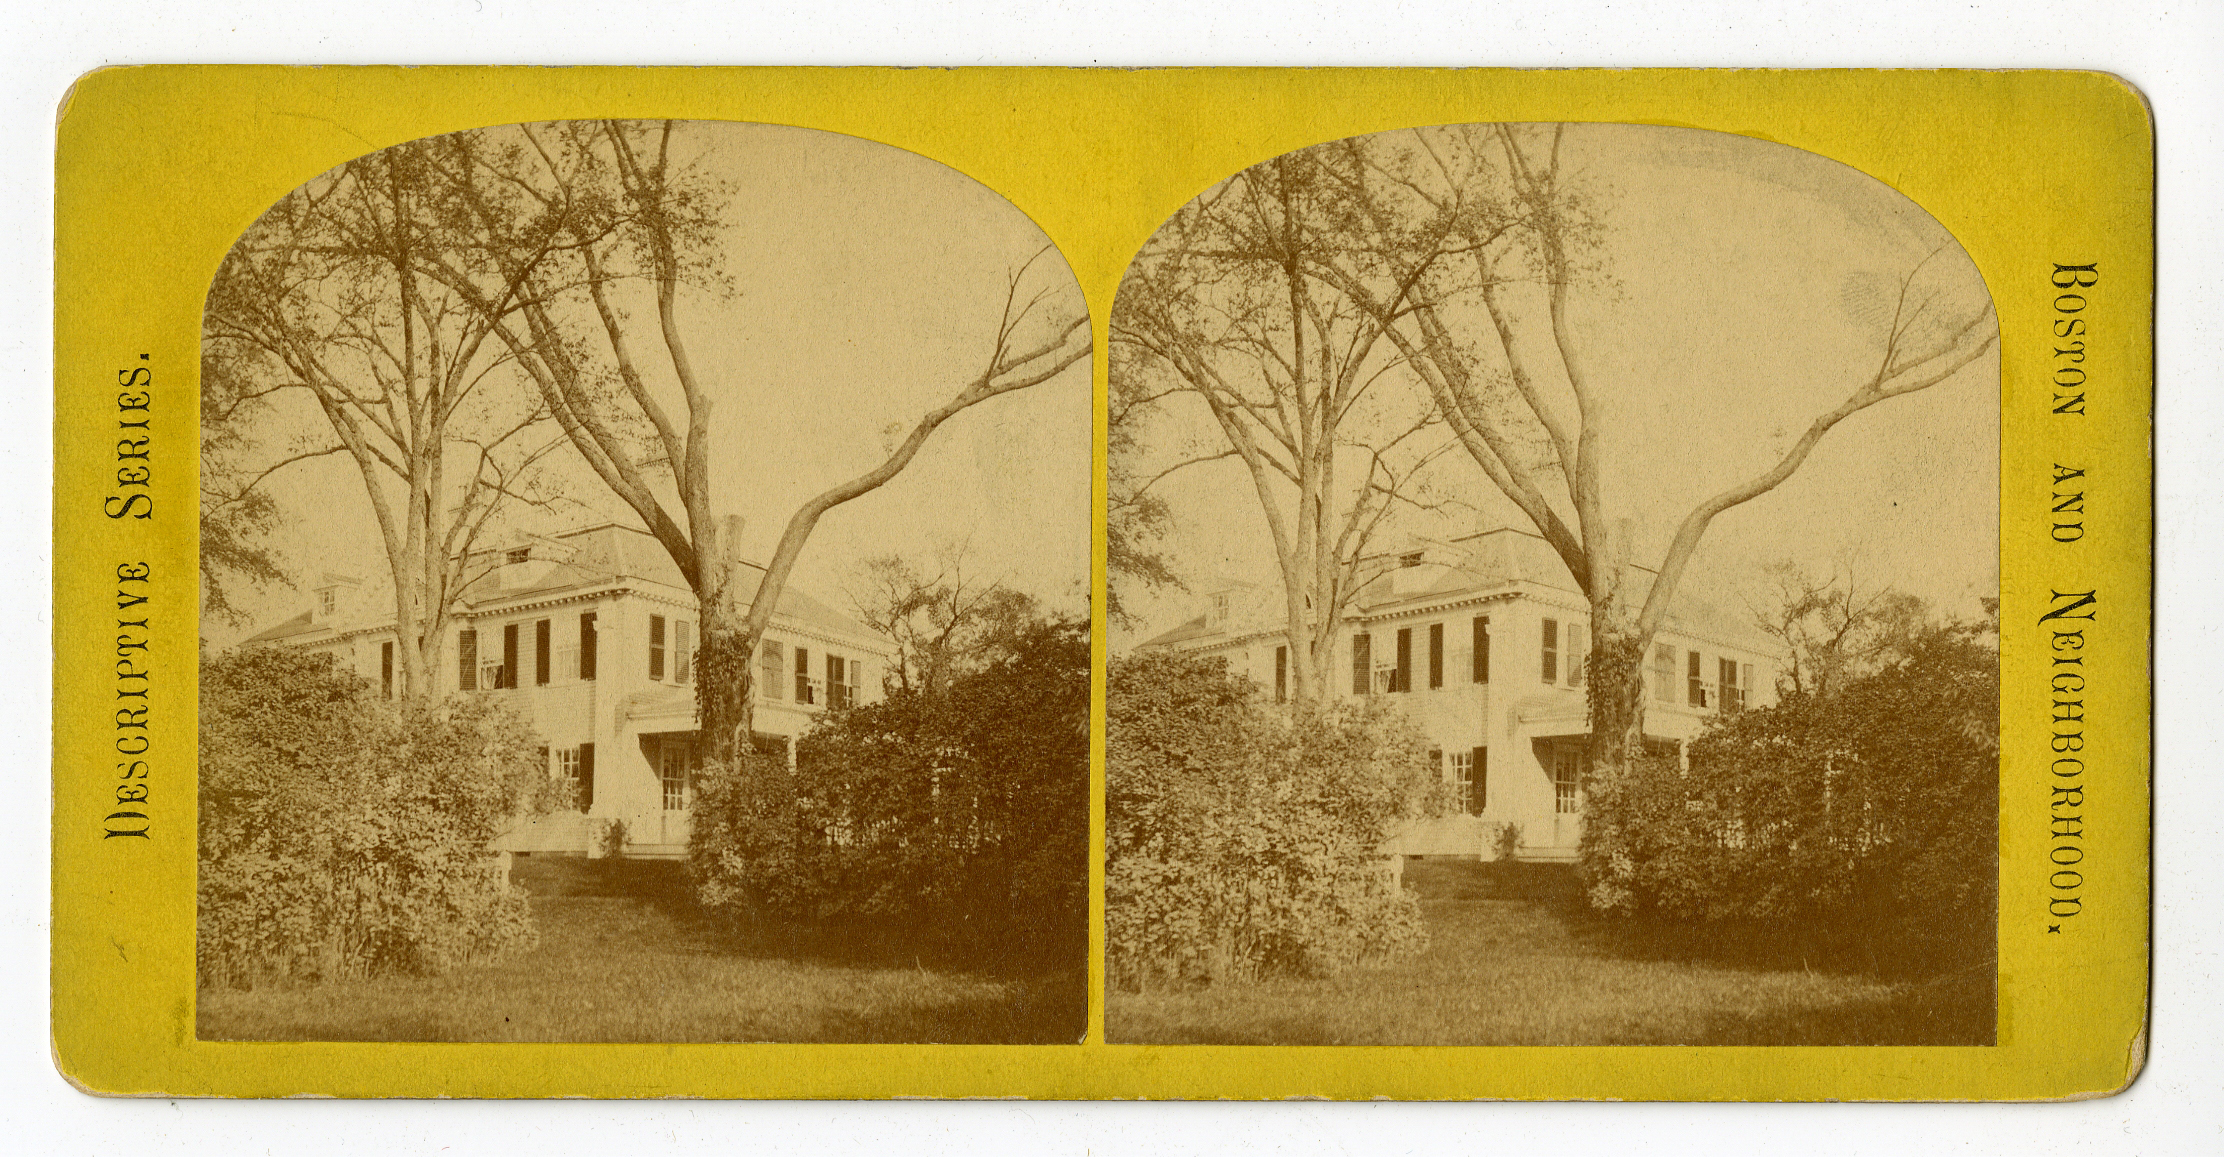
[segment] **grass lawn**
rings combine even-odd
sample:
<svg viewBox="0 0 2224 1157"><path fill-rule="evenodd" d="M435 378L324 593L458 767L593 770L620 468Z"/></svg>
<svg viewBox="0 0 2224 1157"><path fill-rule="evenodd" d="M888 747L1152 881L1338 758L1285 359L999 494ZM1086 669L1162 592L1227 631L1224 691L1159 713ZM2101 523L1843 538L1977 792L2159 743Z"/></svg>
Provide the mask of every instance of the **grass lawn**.
<svg viewBox="0 0 2224 1157"><path fill-rule="evenodd" d="M336 1041L805 1042L1064 1043L1080 1037L1086 1010L1083 971L1019 977L988 976L919 965L863 964L821 955L752 952L713 935L691 916L678 863L539 858L520 860L514 877L530 889L541 944L507 960L438 977L394 977L300 988L199 991L199 1039Z"/></svg>
<svg viewBox="0 0 2224 1157"><path fill-rule="evenodd" d="M1446 1045L1907 1045L1990 1044L1993 1038L1993 988L1989 974L1911 984L1811 970L1800 965L1740 963L1725 953L1665 953L1617 942L1582 920L1571 901L1572 871L1562 866L1416 861L1407 868L1407 881L1420 895L1431 942L1427 952L1403 962L1320 980L1292 980L1183 992L1107 993L1107 1038L1118 1043Z"/></svg>

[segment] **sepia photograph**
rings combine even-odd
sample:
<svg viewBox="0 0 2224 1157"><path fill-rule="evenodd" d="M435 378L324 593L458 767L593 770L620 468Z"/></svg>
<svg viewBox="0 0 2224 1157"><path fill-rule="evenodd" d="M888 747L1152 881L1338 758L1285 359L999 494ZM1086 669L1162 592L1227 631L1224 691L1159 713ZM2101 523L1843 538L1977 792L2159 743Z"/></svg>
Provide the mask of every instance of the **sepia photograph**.
<svg viewBox="0 0 2224 1157"><path fill-rule="evenodd" d="M1259 1045L1992 1045L1996 1035L1999 738L2000 334L1988 286L1945 226L1876 176L1765 138L1663 125L1472 123L1388 131L1303 148L1232 173L1166 219L1128 266L1109 319L1106 1037L1116 1043Z"/></svg>
<svg viewBox="0 0 2224 1157"><path fill-rule="evenodd" d="M1076 1043L1085 1031L1088 897L1092 346L1086 302L1064 258L1025 213L969 176L912 152L831 131L716 121L565 121L472 129L372 151L299 185L244 230L210 285L202 329L197 1034L201 1040Z"/></svg>

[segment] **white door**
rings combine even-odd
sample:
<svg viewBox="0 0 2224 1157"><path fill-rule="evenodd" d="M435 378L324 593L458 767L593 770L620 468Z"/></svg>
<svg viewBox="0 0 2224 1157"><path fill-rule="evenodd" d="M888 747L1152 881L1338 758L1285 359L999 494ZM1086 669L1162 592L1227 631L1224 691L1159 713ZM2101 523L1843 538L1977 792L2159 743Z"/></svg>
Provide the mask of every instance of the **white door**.
<svg viewBox="0 0 2224 1157"><path fill-rule="evenodd" d="M689 771L692 760L691 746L667 741L659 746L659 776L661 788L661 844L686 844L689 833L689 811L692 801L692 783Z"/></svg>
<svg viewBox="0 0 2224 1157"><path fill-rule="evenodd" d="M1572 849L1579 845L1584 794L1582 779L1584 752L1579 746L1561 745L1553 748L1552 778L1554 790L1554 847Z"/></svg>

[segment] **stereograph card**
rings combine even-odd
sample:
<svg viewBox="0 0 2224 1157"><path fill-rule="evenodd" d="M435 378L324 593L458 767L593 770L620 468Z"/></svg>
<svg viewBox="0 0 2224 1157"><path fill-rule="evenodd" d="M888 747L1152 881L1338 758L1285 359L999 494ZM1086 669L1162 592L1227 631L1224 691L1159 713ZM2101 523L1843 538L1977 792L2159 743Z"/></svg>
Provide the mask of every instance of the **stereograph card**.
<svg viewBox="0 0 2224 1157"><path fill-rule="evenodd" d="M2148 961L2153 134L2142 98L2113 76L2077 72L651 69L152 67L90 73L63 102L57 154L53 1035L58 1067L83 1090L118 1095L2027 1100L2109 1095L2143 1065Z"/></svg>

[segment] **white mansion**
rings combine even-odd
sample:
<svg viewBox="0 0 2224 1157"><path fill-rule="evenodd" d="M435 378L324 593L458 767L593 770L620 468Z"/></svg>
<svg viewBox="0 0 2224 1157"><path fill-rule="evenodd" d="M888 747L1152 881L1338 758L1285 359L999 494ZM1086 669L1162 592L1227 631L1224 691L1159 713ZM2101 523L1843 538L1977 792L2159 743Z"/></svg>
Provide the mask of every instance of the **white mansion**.
<svg viewBox="0 0 2224 1157"><path fill-rule="evenodd" d="M543 739L551 774L576 781L582 808L523 822L496 842L496 850L521 853L601 854L613 823L623 823L626 855L677 857L686 849L696 756L693 654L697 601L665 550L648 533L618 524L603 524L474 554L445 631L436 690L498 695L511 700ZM830 706L876 701L893 649L885 640L809 595L791 588L785 592L757 653L755 740L765 750L786 746ZM246 640L330 654L390 696L395 692L397 657L390 591L329 573L319 581L311 610Z"/></svg>
<svg viewBox="0 0 2224 1157"><path fill-rule="evenodd" d="M1336 694L1393 696L1432 743L1434 756L1461 803L1461 814L1414 825L1392 839L1386 853L1490 857L1497 824L1514 824L1524 859L1568 860L1577 850L1586 792L1587 703L1584 693L1588 606L1550 546L1532 532L1500 529L1408 549L1355 597L1323 674ZM1647 740L1669 745L1691 739L1715 713L1772 703L1780 648L1756 630L1676 608L1655 637L1648 659ZM1210 592L1206 613L1141 645L1226 658L1231 670L1286 698L1289 657L1278 592L1230 585Z"/></svg>

